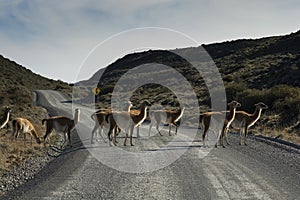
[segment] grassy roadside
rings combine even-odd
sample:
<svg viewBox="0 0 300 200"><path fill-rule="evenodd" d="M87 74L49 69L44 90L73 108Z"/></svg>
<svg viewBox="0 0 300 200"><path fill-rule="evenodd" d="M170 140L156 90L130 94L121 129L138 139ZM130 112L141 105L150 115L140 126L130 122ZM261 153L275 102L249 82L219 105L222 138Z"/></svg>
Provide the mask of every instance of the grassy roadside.
<svg viewBox="0 0 300 200"><path fill-rule="evenodd" d="M34 98L34 90L40 90L47 89L61 91L70 94L72 91L72 87L65 83L59 80L51 80L34 73L28 69L0 55L0 71L1 69L0 78L0 117L2 117L4 111L3 107L8 106L12 108L10 124L10 129L4 129L6 128L0 130L0 178L11 171L12 169L20 167L28 158L45 156L45 146L36 144L34 139L31 146L30 141L30 136L27 134L27 141L24 146L23 139L23 135L20 135L18 141L11 140L12 130L11 120L17 117L25 117L34 125L40 137L44 136L45 129L41 122L41 121L45 116L46 111L42 107L34 106L33 100Z"/></svg>
<svg viewBox="0 0 300 200"><path fill-rule="evenodd" d="M0 130L0 177L14 168L19 167L28 159L32 157L37 157L46 156L46 147L42 144L37 144L33 138L31 146L30 137L27 133L25 143L24 145L23 135L20 135L17 141L13 138L12 141L12 129L11 120L9 124L10 128L6 129L6 128ZM35 127L37 131L40 138L42 138L45 133L45 127L41 124L41 120L45 117L45 109L41 107L32 106L28 107L23 107L21 108L17 106L12 106L13 112L13 117L26 117Z"/></svg>
<svg viewBox="0 0 300 200"><path fill-rule="evenodd" d="M279 125L278 122L279 114L268 113L267 114L263 114L261 118L253 128L250 128L250 132L251 132L255 135L262 135L268 137L284 140L295 144L300 145L300 134L299 129L300 121L289 126Z"/></svg>

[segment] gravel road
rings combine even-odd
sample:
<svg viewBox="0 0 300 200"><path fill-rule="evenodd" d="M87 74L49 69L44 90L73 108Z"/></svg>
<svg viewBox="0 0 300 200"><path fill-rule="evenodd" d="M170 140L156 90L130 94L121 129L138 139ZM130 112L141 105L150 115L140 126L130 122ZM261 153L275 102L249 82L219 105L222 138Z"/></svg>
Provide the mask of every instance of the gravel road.
<svg viewBox="0 0 300 200"><path fill-rule="evenodd" d="M174 162L159 170L143 173L132 173L121 171L104 164L94 157L93 149L101 149L107 158L114 159L113 163L129 167L136 162L134 155L131 162L126 162L108 151L108 144L103 142L97 146L92 145L83 147L81 143L88 144L92 122L89 117L90 113L82 108L82 118L86 128L86 136L81 136L81 142L77 138L73 139L74 144L72 148L67 148L62 154L52 161L30 180L25 184L6 194L2 199L300 199L300 155L298 150L271 145L250 138L248 146L238 146L238 138L234 135L229 135L232 145L226 148L213 148L203 159L199 159L205 151L198 134L189 147L180 141L188 134L180 133L175 137L154 135L150 138L147 137L147 125L141 126L141 138L134 138L134 147L122 147L126 152L145 151L164 151L170 154L184 148L185 153ZM51 111L71 116L71 105L66 96L54 91L39 91L37 97L39 103ZM172 139L178 144L164 149L159 148L162 144L167 144ZM165 160L157 160L159 164ZM121 144L124 138L119 138Z"/></svg>

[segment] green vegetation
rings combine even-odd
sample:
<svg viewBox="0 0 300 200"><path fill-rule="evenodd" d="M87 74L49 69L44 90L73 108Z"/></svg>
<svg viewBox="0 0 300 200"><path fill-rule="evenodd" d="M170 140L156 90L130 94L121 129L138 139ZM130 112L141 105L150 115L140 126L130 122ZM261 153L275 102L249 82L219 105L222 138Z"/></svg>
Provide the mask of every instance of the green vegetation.
<svg viewBox="0 0 300 200"><path fill-rule="evenodd" d="M300 110L300 88L286 85L277 85L271 88L267 89L257 90L259 89L251 89L247 88L244 84L230 84L226 87L228 98L231 99L235 99L240 102L243 106L244 110L251 113L254 109L254 104L258 102L264 102L270 107L270 112L276 113L281 116L278 119L278 126L288 126L298 122Z"/></svg>

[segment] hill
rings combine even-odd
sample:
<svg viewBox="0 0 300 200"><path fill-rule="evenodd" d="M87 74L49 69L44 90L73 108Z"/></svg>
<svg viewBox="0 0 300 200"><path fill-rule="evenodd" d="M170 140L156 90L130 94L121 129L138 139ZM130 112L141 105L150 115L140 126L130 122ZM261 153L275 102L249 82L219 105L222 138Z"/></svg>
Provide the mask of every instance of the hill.
<svg viewBox="0 0 300 200"><path fill-rule="evenodd" d="M51 80L34 73L30 70L0 55L0 68L1 72L0 77L0 105L23 104L21 105L27 104L31 104L33 98L32 94L34 90L43 89L63 90L69 93L71 92L71 88L65 82L59 81Z"/></svg>
<svg viewBox="0 0 300 200"><path fill-rule="evenodd" d="M67 84L61 81L51 80L34 73L28 69L0 55L0 114L2 118L4 112L3 107L8 106L12 108L11 119L18 117L27 117L33 124L38 132L39 136L43 136L45 132L44 128L41 123L41 121L45 116L45 110L40 107L34 105L33 101L34 97L34 90L45 89L59 90L68 93L72 93L72 88ZM31 157L44 155L43 146L35 144L32 146L28 143L23 146L23 136L20 136L18 143L10 140L11 136L11 129L0 129L0 177L5 174L14 167L19 166L26 160Z"/></svg>
<svg viewBox="0 0 300 200"><path fill-rule="evenodd" d="M261 120L260 130L277 136L283 132L289 132L289 134L285 134L287 139L292 135L299 136L300 90L300 31L288 35L268 37L259 39L242 39L234 41L204 45L200 47L196 47L172 50L168 51L158 50L153 50L142 52L129 54L117 60L106 68L101 69L88 80L75 84L82 89L84 98L80 99L87 102L93 98L92 88L96 86L101 87L101 92L97 97L97 106L102 107L109 107L111 94L117 81L127 72L137 66L149 63L158 63L170 66L178 71L189 81L198 97L200 107L202 111L208 110L210 106L210 100L207 89L201 77L188 62L175 54L190 56L196 55L203 47L209 54L214 61L222 76L226 90L227 97L228 101L233 100L240 101L243 105L242 109L252 113L254 109L254 104L261 101L266 103L270 108ZM158 103L173 108L178 107L178 103L174 94L166 88L156 85L149 85L140 88L134 92L131 99L135 105L139 105L142 99L147 99L154 103ZM165 81L172 81L172 77L168 77ZM133 81L136 77L131 77ZM154 76L156 72L152 72Z"/></svg>

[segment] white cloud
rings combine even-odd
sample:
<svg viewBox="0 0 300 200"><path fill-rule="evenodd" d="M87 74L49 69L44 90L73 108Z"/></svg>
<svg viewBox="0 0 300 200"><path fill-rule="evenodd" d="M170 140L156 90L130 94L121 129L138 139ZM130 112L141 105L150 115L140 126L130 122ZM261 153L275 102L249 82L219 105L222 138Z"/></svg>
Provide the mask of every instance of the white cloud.
<svg viewBox="0 0 300 200"><path fill-rule="evenodd" d="M298 11L300 6L298 0L268 0L264 1L228 0L153 0L149 1L133 0L92 0L88 1L74 0L58 0L44 1L34 0L28 1L17 0L13 1L0 1L0 53L30 68L34 71L49 77L61 79L68 81L74 81L76 74L74 69L78 68L80 64L91 49L100 42L118 32L133 28L147 26L155 26L175 29L189 35L194 38L200 43L207 43L241 38L258 37L281 34L285 34L298 29L298 20L300 15Z"/></svg>

